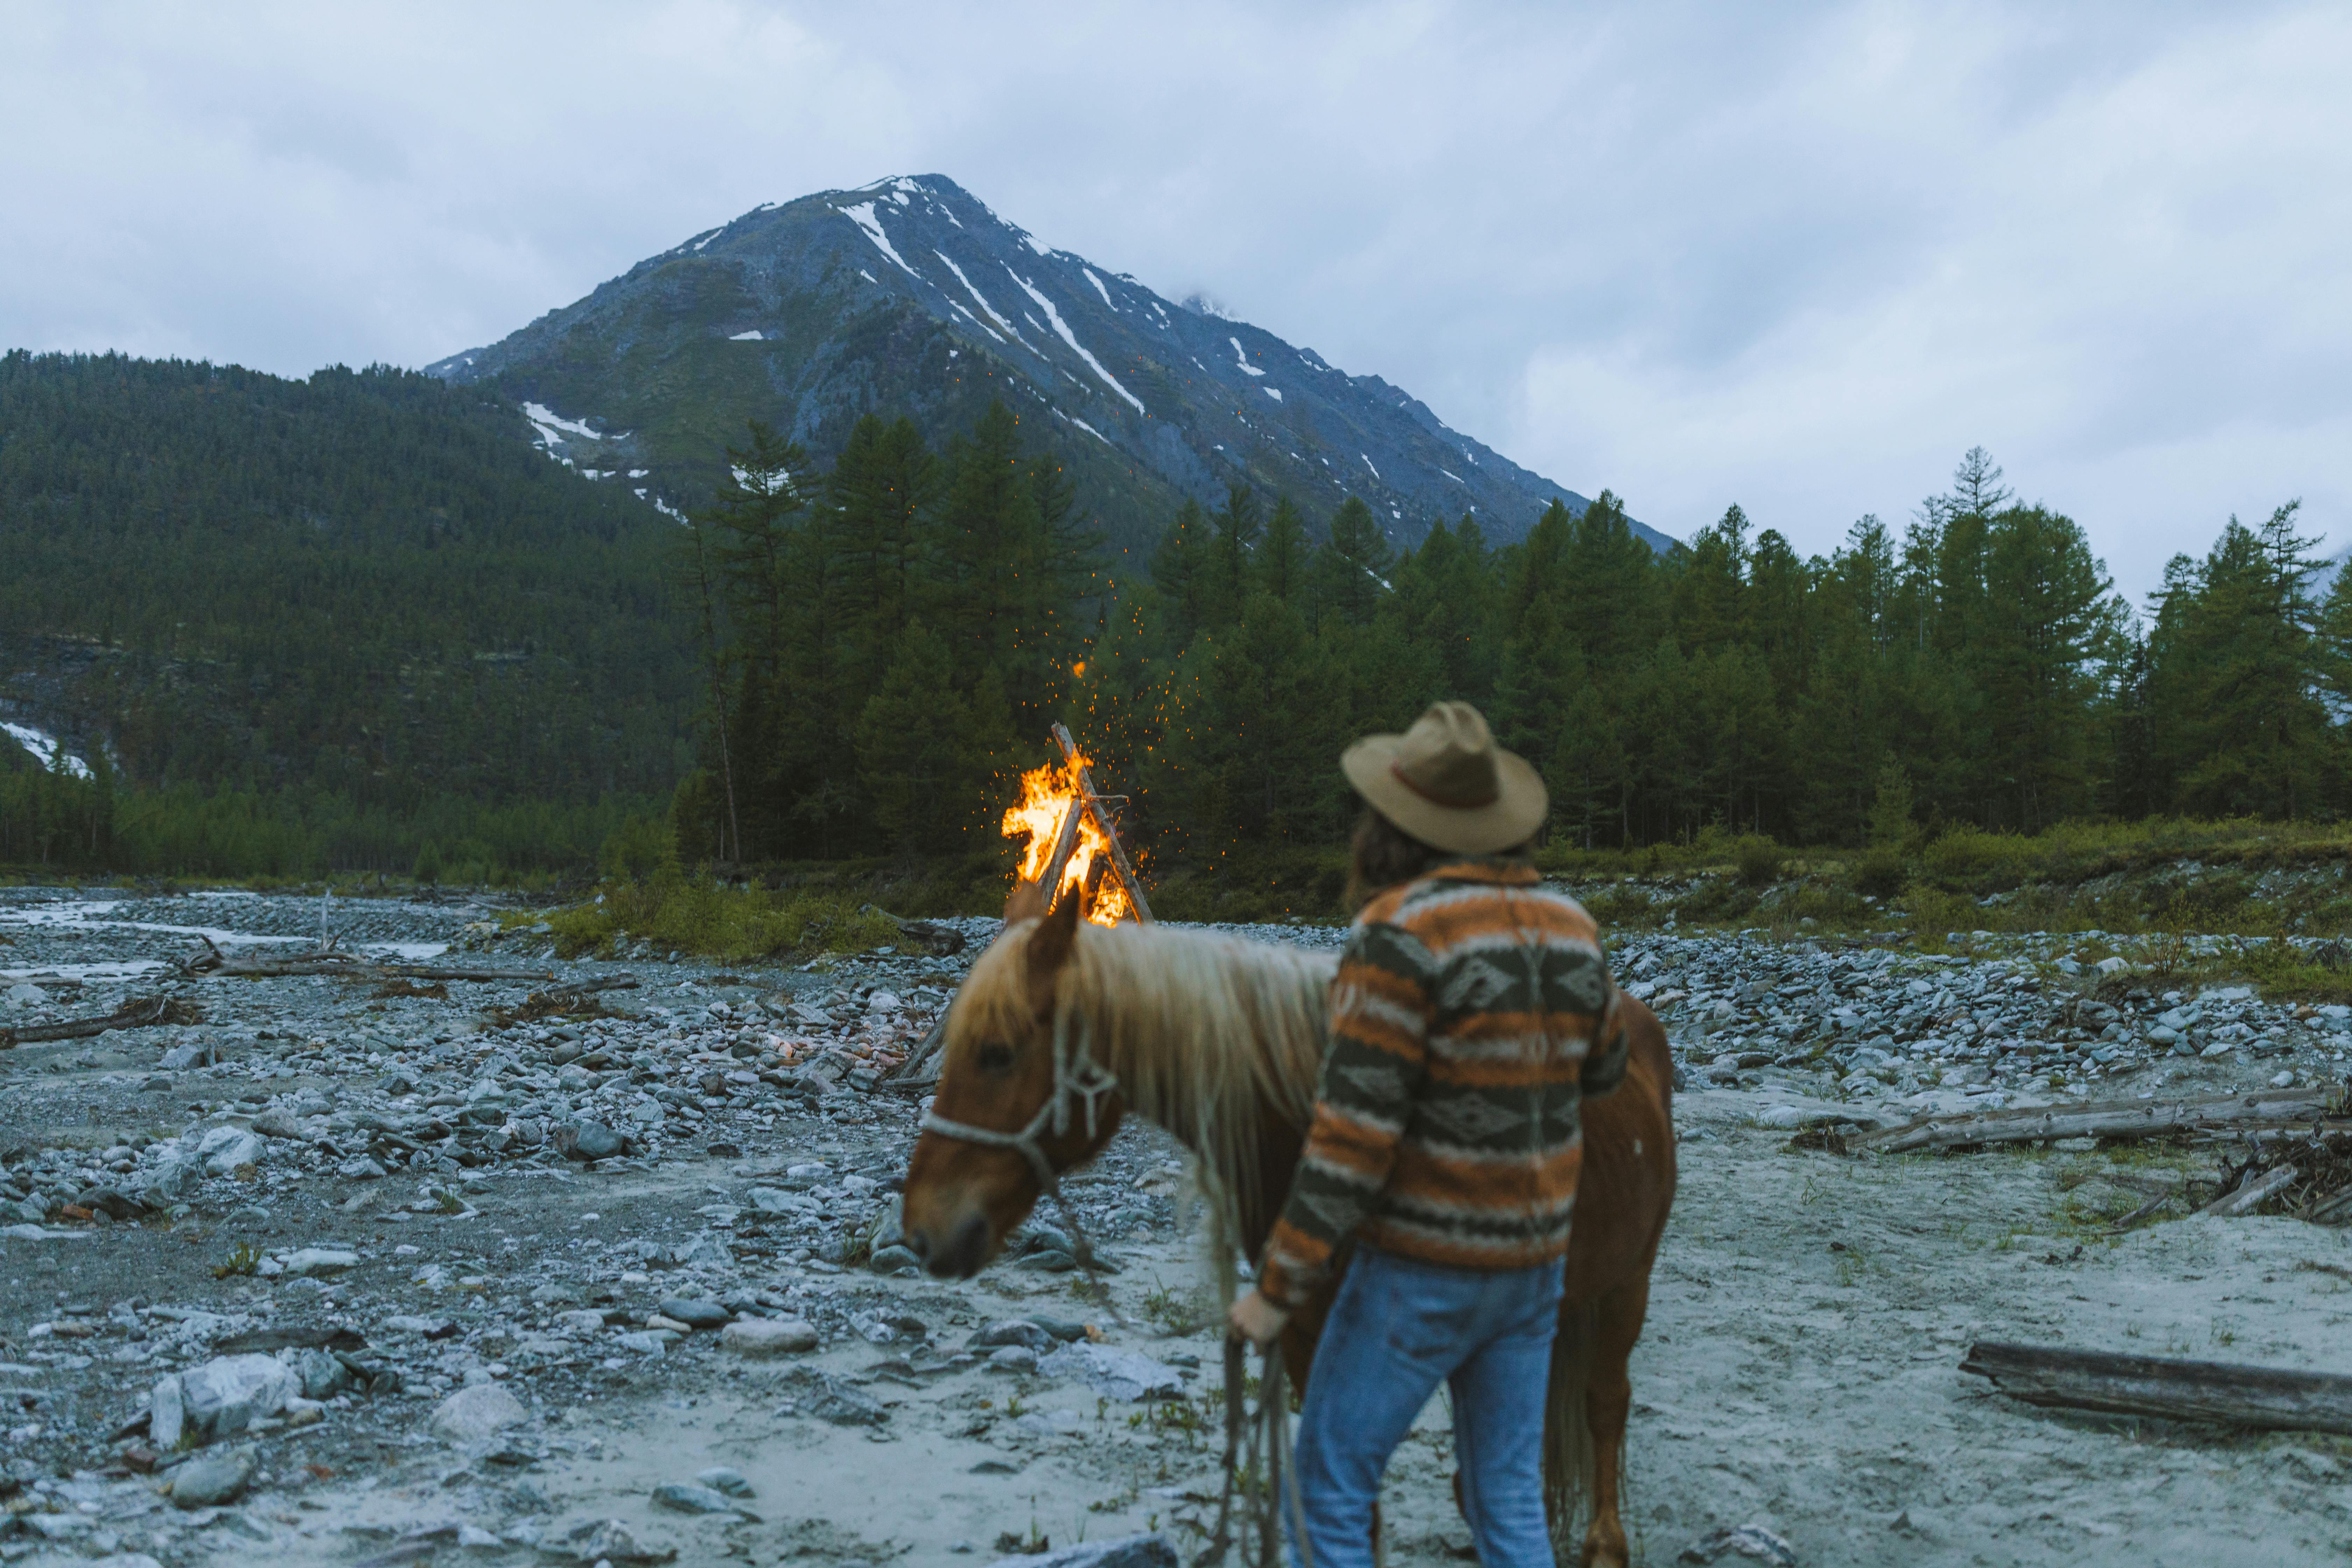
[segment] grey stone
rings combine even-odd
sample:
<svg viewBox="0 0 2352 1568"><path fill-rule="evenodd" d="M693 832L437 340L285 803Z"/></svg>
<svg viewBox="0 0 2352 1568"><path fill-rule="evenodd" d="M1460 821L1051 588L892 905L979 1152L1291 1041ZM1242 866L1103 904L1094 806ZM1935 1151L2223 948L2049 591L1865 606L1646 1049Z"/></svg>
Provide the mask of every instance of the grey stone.
<svg viewBox="0 0 2352 1568"><path fill-rule="evenodd" d="M818 1335L813 1325L801 1320L745 1318L728 1324L719 1336L721 1348L736 1354L752 1358L804 1352L817 1348Z"/></svg>
<svg viewBox="0 0 2352 1568"><path fill-rule="evenodd" d="M1092 1343L1072 1343L1057 1350L1039 1363L1039 1370L1049 1376L1078 1378L1097 1394L1127 1402L1180 1396L1184 1393L1181 1378L1175 1370L1133 1350Z"/></svg>
<svg viewBox="0 0 2352 1568"><path fill-rule="evenodd" d="M239 1166L259 1163L263 1150L262 1139L247 1128L224 1125L208 1130L197 1146L196 1155L208 1173L217 1176L232 1175Z"/></svg>
<svg viewBox="0 0 2352 1568"><path fill-rule="evenodd" d="M754 1186L746 1195L752 1209L763 1214L817 1214L822 1206L814 1199L804 1194L766 1186Z"/></svg>
<svg viewBox="0 0 2352 1568"><path fill-rule="evenodd" d="M1711 1564L1727 1554L1762 1563L1769 1568L1796 1568L1799 1560L1789 1542L1760 1522L1751 1522L1735 1529L1718 1529L1685 1548L1677 1559L1684 1563Z"/></svg>
<svg viewBox="0 0 2352 1568"><path fill-rule="evenodd" d="M801 1391L798 1396L801 1413L837 1426L877 1426L889 1421L889 1411L852 1385L809 1369L801 1369L791 1374L793 1384Z"/></svg>
<svg viewBox="0 0 2352 1568"><path fill-rule="evenodd" d="M877 1249L868 1260L869 1269L879 1274L892 1274L908 1268L919 1268L922 1262L911 1250L903 1246L890 1245Z"/></svg>
<svg viewBox="0 0 2352 1568"><path fill-rule="evenodd" d="M527 1418L527 1410L512 1394L496 1382L476 1383L448 1396L434 1412L429 1424L436 1433L462 1443L488 1437Z"/></svg>
<svg viewBox="0 0 2352 1568"><path fill-rule="evenodd" d="M619 1133L597 1121L583 1121L562 1124L555 1130L554 1138L558 1150L568 1158L584 1162L611 1157L623 1152L625 1141Z"/></svg>
<svg viewBox="0 0 2352 1568"><path fill-rule="evenodd" d="M574 1560L584 1565L608 1562L617 1568L634 1568L637 1565L669 1563L677 1558L677 1549L642 1542L622 1520L608 1520L577 1525L565 1538Z"/></svg>
<svg viewBox="0 0 2352 1568"><path fill-rule="evenodd" d="M355 1382L352 1372L331 1354L319 1349L304 1349L295 1353L289 1363L299 1380L302 1397L315 1401L328 1400Z"/></svg>
<svg viewBox="0 0 2352 1568"><path fill-rule="evenodd" d="M671 1298L663 1300L656 1309L661 1314L693 1329L721 1329L730 1322L731 1315L725 1307L716 1301L703 1299Z"/></svg>
<svg viewBox="0 0 2352 1568"><path fill-rule="evenodd" d="M697 1482L731 1497L748 1498L755 1495L751 1485L740 1472L726 1467L714 1467L698 1473L696 1478Z"/></svg>
<svg viewBox="0 0 2352 1568"><path fill-rule="evenodd" d="M678 1483L666 1483L654 1488L652 1499L656 1505L677 1511L698 1514L732 1514L757 1520L726 1494L710 1487Z"/></svg>
<svg viewBox="0 0 2352 1568"><path fill-rule="evenodd" d="M313 1247L305 1247L296 1251L284 1261L286 1274L299 1278L311 1276L331 1276L341 1273L356 1266L358 1259L356 1253L346 1250Z"/></svg>
<svg viewBox="0 0 2352 1568"><path fill-rule="evenodd" d="M299 1133L299 1125L291 1115L282 1110L264 1111L254 1119L251 1130L264 1137L281 1140L298 1137Z"/></svg>
<svg viewBox="0 0 2352 1568"><path fill-rule="evenodd" d="M172 1500L178 1508L190 1510L232 1503L244 1495L258 1465L251 1449L242 1447L209 1454L189 1461L173 1472L170 1486Z"/></svg>
<svg viewBox="0 0 2352 1568"><path fill-rule="evenodd" d="M1036 1323L1025 1319L1007 1319L991 1322L974 1332L967 1342L966 1348L975 1350L1004 1346L1022 1346L1040 1354L1052 1351L1056 1343L1055 1337Z"/></svg>
<svg viewBox="0 0 2352 1568"><path fill-rule="evenodd" d="M175 1373L164 1376L151 1392L149 1402L150 1417L149 1440L157 1452L169 1453L179 1447L185 1435L184 1409L180 1375Z"/></svg>
<svg viewBox="0 0 2352 1568"><path fill-rule="evenodd" d="M997 1349L989 1355L987 1363L990 1370L1009 1373L1034 1373L1039 1369L1040 1360L1036 1352L1024 1345L1006 1345Z"/></svg>
<svg viewBox="0 0 2352 1568"><path fill-rule="evenodd" d="M1165 1533L1154 1531L1078 1544L1039 1555L1015 1555L999 1559L989 1568L1181 1568L1181 1559L1173 1542Z"/></svg>
<svg viewBox="0 0 2352 1568"><path fill-rule="evenodd" d="M214 1058L213 1048L208 1042L183 1042L166 1050L157 1065L165 1071L184 1070L210 1064Z"/></svg>
<svg viewBox="0 0 2352 1568"><path fill-rule="evenodd" d="M385 1167L373 1158L362 1155L343 1163L339 1168L340 1173L347 1179L361 1180L380 1179L387 1173Z"/></svg>
<svg viewBox="0 0 2352 1568"><path fill-rule="evenodd" d="M216 1358L187 1372L163 1380L151 1396L151 1438L163 1451L180 1447L199 1447L245 1430L254 1420L277 1414L300 1388L295 1371L270 1356L257 1352ZM173 1423L169 1411L176 1405L180 1419Z"/></svg>

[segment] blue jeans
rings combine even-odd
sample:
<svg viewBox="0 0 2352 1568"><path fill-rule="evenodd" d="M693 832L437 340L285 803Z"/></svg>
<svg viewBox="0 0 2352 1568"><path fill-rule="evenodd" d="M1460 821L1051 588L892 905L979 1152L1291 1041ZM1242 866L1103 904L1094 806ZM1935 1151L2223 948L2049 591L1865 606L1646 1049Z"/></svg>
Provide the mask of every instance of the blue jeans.
<svg viewBox="0 0 2352 1568"><path fill-rule="evenodd" d="M1299 1418L1295 1462L1312 1568L1371 1568L1371 1520L1386 1463L1442 1379L1452 1388L1456 1455L1472 1535L1483 1568L1551 1568L1553 1558L1542 1507L1542 1441L1545 1397L1563 1278L1559 1261L1513 1271L1463 1270L1427 1264L1360 1246L1318 1341Z"/></svg>

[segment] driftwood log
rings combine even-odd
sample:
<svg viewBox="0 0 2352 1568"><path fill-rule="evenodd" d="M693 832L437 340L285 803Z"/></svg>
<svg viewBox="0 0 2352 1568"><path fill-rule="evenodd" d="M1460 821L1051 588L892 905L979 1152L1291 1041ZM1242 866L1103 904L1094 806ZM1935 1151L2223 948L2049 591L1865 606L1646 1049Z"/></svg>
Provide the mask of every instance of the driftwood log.
<svg viewBox="0 0 2352 1568"><path fill-rule="evenodd" d="M2004 1394L2038 1405L2277 1430L2305 1430L2352 1435L2352 1377L2233 1364L1991 1342L1973 1343L1958 1370L1987 1378Z"/></svg>
<svg viewBox="0 0 2352 1568"><path fill-rule="evenodd" d="M1848 1150L1895 1152L2084 1136L2111 1139L2132 1139L2196 1132L2294 1129L2308 1131L2346 1114L2346 1096L2341 1086L2266 1090L2246 1094L2089 1102L1922 1118L1901 1125L1848 1136Z"/></svg>
<svg viewBox="0 0 2352 1568"><path fill-rule="evenodd" d="M10 1028L0 1026L0 1050L18 1046L94 1037L108 1030L202 1023L204 1014L199 1005L173 998L158 996L128 1000L111 1015Z"/></svg>
<svg viewBox="0 0 2352 1568"><path fill-rule="evenodd" d="M535 972L474 966L379 962L331 948L273 958L226 953L205 938L205 951L183 964L183 973L194 976L259 979L321 975L332 975L375 981L394 979L484 982L543 982L555 978L553 972Z"/></svg>

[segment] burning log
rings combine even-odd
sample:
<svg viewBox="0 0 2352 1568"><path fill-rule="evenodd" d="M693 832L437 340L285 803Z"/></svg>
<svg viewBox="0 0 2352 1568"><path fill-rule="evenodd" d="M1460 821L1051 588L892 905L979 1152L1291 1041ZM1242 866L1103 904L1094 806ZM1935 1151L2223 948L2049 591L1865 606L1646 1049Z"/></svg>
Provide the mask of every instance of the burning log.
<svg viewBox="0 0 2352 1568"><path fill-rule="evenodd" d="M1096 792L1088 763L1063 725L1055 724L1053 736L1063 755L1061 763L1034 769L1022 776L1023 800L1004 813L1001 828L1007 837L1028 837L1011 909L1040 914L1064 895L1093 888L1085 918L1106 927L1130 919L1147 923L1152 918L1139 881L1120 844L1104 797Z"/></svg>
<svg viewBox="0 0 2352 1568"><path fill-rule="evenodd" d="M1129 861L1116 832L1093 785L1090 771L1066 727L1057 721L1053 725L1053 733L1076 777L1083 799L1105 841L1112 865L1139 919L1144 924L1153 920L1139 880Z"/></svg>

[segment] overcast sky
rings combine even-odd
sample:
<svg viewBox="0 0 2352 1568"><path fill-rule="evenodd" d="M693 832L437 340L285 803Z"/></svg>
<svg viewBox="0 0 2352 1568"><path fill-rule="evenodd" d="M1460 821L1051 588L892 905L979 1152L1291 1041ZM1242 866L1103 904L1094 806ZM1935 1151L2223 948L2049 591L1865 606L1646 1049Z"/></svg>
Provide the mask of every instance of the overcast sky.
<svg viewBox="0 0 2352 1568"><path fill-rule="evenodd" d="M1204 289L1242 319L1422 395L1446 421L1577 490L1616 489L1643 520L1683 536L1734 502L1809 551L1828 551L1864 511L1901 524L1971 444L1988 446L2021 493L2074 515L2136 597L2174 551L2203 552L2229 513L2252 521L2300 495L2308 531L2352 542L2352 16L2345 5L1561 5L660 4L93 6L0 1L0 345L199 356L299 375L328 362L419 363L496 339L651 254L756 205L896 174L945 173L1039 237L1176 296Z"/></svg>

